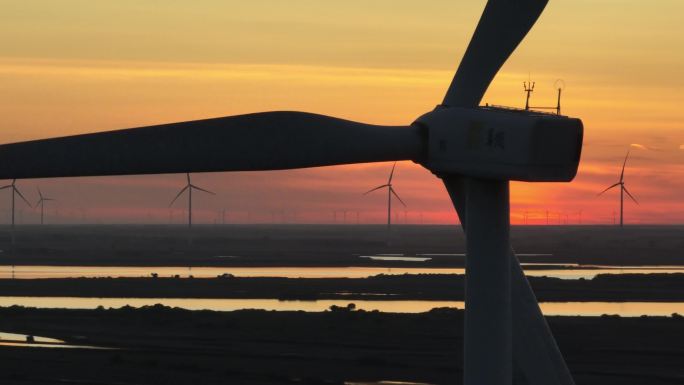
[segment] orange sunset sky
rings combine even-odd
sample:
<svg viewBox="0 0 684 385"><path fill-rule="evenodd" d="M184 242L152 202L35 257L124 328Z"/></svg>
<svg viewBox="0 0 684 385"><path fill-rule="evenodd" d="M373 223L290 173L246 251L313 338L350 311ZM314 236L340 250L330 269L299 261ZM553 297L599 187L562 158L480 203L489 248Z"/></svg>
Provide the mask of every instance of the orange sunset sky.
<svg viewBox="0 0 684 385"><path fill-rule="evenodd" d="M301 110L377 124L407 124L440 103L482 11L485 0L400 0L184 1L0 0L0 143L269 110ZM551 0L539 22L496 77L482 102L523 107L523 80L537 81L532 105L555 104L554 80L564 79L563 113L583 119L586 138L578 177L570 184L512 183L512 223L521 224L526 211L529 224L545 224L547 209L553 223L581 223L613 223L613 213L619 209L618 189L597 197L597 193L617 180L622 159L630 147L632 155L626 173L626 185L642 204L626 203L626 223L684 223L684 29L682 0ZM195 195L198 222L213 223L219 210L227 209L229 222L333 222L333 211L348 210L347 223L370 223L382 223L385 213L386 194L360 195L385 181L392 164L384 163L272 172L195 174L193 182L218 194L214 196ZM184 182L184 175L160 175L19 181L19 186L33 204L37 199L36 186L57 200L48 205L48 223L170 223L181 223L184 201L169 209L167 205ZM395 188L409 207L398 211L398 223L454 223L457 219L442 183L417 164L402 162L397 165ZM0 222L9 220L9 190L0 192ZM18 223L36 223L37 211L22 207Z"/></svg>

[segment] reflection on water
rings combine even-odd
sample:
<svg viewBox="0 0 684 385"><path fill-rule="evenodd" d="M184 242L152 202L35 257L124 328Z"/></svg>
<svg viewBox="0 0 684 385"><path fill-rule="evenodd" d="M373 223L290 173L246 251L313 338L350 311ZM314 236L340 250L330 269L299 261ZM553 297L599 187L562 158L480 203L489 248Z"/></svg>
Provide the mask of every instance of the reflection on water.
<svg viewBox="0 0 684 385"><path fill-rule="evenodd" d="M404 313L415 313L426 312L438 307L464 308L464 301L390 300L347 300L283 301L275 299L201 299L179 298L95 298L73 297L18 297L0 297L0 307L19 306L43 308L92 309L100 306L107 308L120 308L128 305L134 307L152 306L156 304L193 310L231 311L245 309L257 309L281 311L297 311L318 312L327 310L332 306L345 307L352 301L358 310ZM546 302L540 304L544 314L568 316L576 315L587 316L598 316L604 314L614 314L626 317L645 315L656 316L669 316L674 313L684 314L684 303L654 302Z"/></svg>
<svg viewBox="0 0 684 385"><path fill-rule="evenodd" d="M461 268L379 267L191 267L142 267L120 266L10 266L0 266L0 278L32 279L37 278L116 277L149 277L154 273L161 277L172 277L176 275L183 277L192 276L198 278L211 278L226 274L231 274L238 277L276 277L299 278L363 278L380 274L390 274L394 275L409 274L464 274L465 270ZM537 264L523 264L523 266L538 267L524 271L529 276L545 276L566 279L592 278L599 274L617 274L684 273L684 266L605 266L593 265L573 266L564 264L555 266L570 266L566 268L539 269ZM405 257L381 256L388 258L407 258ZM554 266L544 263L543 265Z"/></svg>
<svg viewBox="0 0 684 385"><path fill-rule="evenodd" d="M425 262L433 259L429 257L412 257L400 256L378 255L373 255L369 256L363 255L359 258L367 258L372 260L387 261L397 261L420 262Z"/></svg>
<svg viewBox="0 0 684 385"><path fill-rule="evenodd" d="M26 342L29 335L21 334L0 332L0 341L7 342L5 341L20 342ZM50 338L38 336L31 336L34 342L39 343L64 343L64 341L57 339Z"/></svg>
<svg viewBox="0 0 684 385"><path fill-rule="evenodd" d="M112 348L92 346L82 345L58 344L30 343L12 342L0 342L0 346L24 347L31 348L50 348L73 349L78 349L101 350L116 350L116 348Z"/></svg>
<svg viewBox="0 0 684 385"><path fill-rule="evenodd" d="M381 381L377 382L347 382L343 383L346 385L430 385L432 384L425 383L398 381Z"/></svg>
<svg viewBox="0 0 684 385"><path fill-rule="evenodd" d="M51 338L31 335L11 333L0 332L0 346L24 347L37 348L50 348L83 349L110 350L114 348L110 348L82 345L73 345L67 344L62 340Z"/></svg>

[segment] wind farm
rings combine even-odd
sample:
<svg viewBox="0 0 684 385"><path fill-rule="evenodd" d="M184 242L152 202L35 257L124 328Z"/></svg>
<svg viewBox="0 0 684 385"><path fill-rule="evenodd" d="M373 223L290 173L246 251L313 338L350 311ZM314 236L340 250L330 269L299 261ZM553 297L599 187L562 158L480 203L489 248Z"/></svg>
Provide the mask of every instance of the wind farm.
<svg viewBox="0 0 684 385"><path fill-rule="evenodd" d="M540 385L676 383L682 379L684 280L682 181L681 85L671 80L684 61L659 47L681 45L684 29L676 18L684 4L646 5L566 4L552 0L486 0L421 4L409 1L287 3L268 0L259 4L230 2L203 4L136 2L61 4L12 3L0 17L6 50L0 55L0 76L8 92L0 95L5 131L0 130L0 175L12 197L2 204L12 221L0 229L0 355L0 382L12 384L57 383L141 384L200 383L385 385L392 384ZM31 206L17 186L37 193L35 210L19 210L15 226L15 195ZM622 161L618 182L607 183L618 159ZM624 195L640 207L625 216ZM61 214L45 215L55 197ZM613 198L620 187L619 227ZM531 101L532 93L556 104ZM520 82L527 97L522 108Z"/></svg>

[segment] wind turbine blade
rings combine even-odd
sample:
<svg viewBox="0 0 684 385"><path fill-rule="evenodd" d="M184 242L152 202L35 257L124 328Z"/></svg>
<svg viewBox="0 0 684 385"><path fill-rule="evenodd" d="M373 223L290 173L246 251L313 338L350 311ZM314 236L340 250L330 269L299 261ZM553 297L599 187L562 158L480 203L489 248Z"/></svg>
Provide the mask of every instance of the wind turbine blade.
<svg viewBox="0 0 684 385"><path fill-rule="evenodd" d="M597 196L599 196L611 189L615 187L620 185L620 182L618 182L610 186L604 190L597 194Z"/></svg>
<svg viewBox="0 0 684 385"><path fill-rule="evenodd" d="M0 187L0 190L6 189L12 187L12 185L8 185Z"/></svg>
<svg viewBox="0 0 684 385"><path fill-rule="evenodd" d="M448 193L456 211L463 230L465 231L466 227L466 206L467 184L467 178L460 176L450 175L442 178Z"/></svg>
<svg viewBox="0 0 684 385"><path fill-rule="evenodd" d="M186 173L187 183L189 185L191 185L191 182L190 173Z"/></svg>
<svg viewBox="0 0 684 385"><path fill-rule="evenodd" d="M169 206L170 208L175 202L183 193L184 192L189 188L190 188L190 185L186 185L184 188L179 191L179 192L170 203Z"/></svg>
<svg viewBox="0 0 684 385"><path fill-rule="evenodd" d="M515 366L523 373L529 385L576 385L560 351L553 335L540 308L536 297L513 251L511 249L511 289L513 329L513 354Z"/></svg>
<svg viewBox="0 0 684 385"><path fill-rule="evenodd" d="M393 178L393 174L395 170L396 164L396 162L394 162L393 166L390 173L387 185L391 185L392 180Z"/></svg>
<svg viewBox="0 0 684 385"><path fill-rule="evenodd" d="M43 198L42 193L39 187L37 187L37 191L39 195L40 199L41 199Z"/></svg>
<svg viewBox="0 0 684 385"><path fill-rule="evenodd" d="M444 99L443 104L447 106L470 107L478 106L488 87L496 74L507 59L523 39L534 24L546 6L548 0L489 0L486 6L472 38Z"/></svg>
<svg viewBox="0 0 684 385"><path fill-rule="evenodd" d="M131 129L0 145L0 177L27 178L105 175L145 174L289 169L355 163L421 159L425 143L418 126L380 126L360 123L314 114L298 112L267 112Z"/></svg>
<svg viewBox="0 0 684 385"><path fill-rule="evenodd" d="M626 187L626 186L623 185L622 187L626 194L638 205L639 205L639 202L631 195L633 194L630 194Z"/></svg>
<svg viewBox="0 0 684 385"><path fill-rule="evenodd" d="M202 191L206 193L208 193L212 195L216 195L215 193L205 189L199 187L191 184L189 186L197 190Z"/></svg>
<svg viewBox="0 0 684 385"><path fill-rule="evenodd" d="M14 190L29 207L33 207L29 202L23 195L18 188L14 187Z"/></svg>
<svg viewBox="0 0 684 385"><path fill-rule="evenodd" d="M395 191L391 186L389 188L391 192L399 201L404 207L408 207L406 205Z"/></svg>
<svg viewBox="0 0 684 385"><path fill-rule="evenodd" d="M374 191L387 187L389 187L389 185L385 184L386 185L382 185L372 189L364 193L363 195L366 195Z"/></svg>
<svg viewBox="0 0 684 385"><path fill-rule="evenodd" d="M620 182L623 182L624 180L624 173L627 160L630 153L630 151L629 149L625 157L622 168L620 176Z"/></svg>
<svg viewBox="0 0 684 385"><path fill-rule="evenodd" d="M512 249L509 252L511 268L511 297L513 344L513 356L515 365L524 373L530 385L575 385L572 377L538 304L536 297L529 284ZM467 197L469 190L469 178L450 175L443 179L452 202L458 214L464 231L467 229L466 208ZM475 210L471 204L468 209Z"/></svg>

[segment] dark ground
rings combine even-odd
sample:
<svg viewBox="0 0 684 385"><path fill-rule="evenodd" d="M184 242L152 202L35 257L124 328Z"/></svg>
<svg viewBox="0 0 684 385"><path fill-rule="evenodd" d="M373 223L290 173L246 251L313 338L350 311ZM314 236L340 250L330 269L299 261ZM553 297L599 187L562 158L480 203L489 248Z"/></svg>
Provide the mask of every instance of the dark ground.
<svg viewBox="0 0 684 385"><path fill-rule="evenodd" d="M389 238L384 225L200 225L189 231L185 226L109 226L44 226L32 225L16 227L16 244L12 246L9 227L0 227L0 264L35 265L180 266L378 266L378 262L358 258L358 254L399 253L410 255L424 253L463 253L465 248L462 230L457 226L395 226ZM613 226L514 226L512 230L512 245L518 253L551 253L551 257L520 257L523 262L542 262L623 265L684 265L684 226L628 226L623 229ZM463 266L463 257L437 256L431 261L418 265L424 267ZM382 262L381 266L407 266L400 262ZM242 258L215 258L220 255L234 255Z"/></svg>
<svg viewBox="0 0 684 385"><path fill-rule="evenodd" d="M424 274L420 275L382 275L369 278L270 278L264 277L244 278L113 278L43 279L0 279L0 293L5 296L78 297L161 298L272 298L292 300L338 299L391 300L464 300L464 275L450 275ZM590 280L568 280L544 277L528 277L538 299L545 302L600 301L611 301L620 302L637 301L684 302L684 273L671 274L644 274L600 275Z"/></svg>
<svg viewBox="0 0 684 385"><path fill-rule="evenodd" d="M122 350L105 351L0 347L0 384L42 384L47 383L92 384L341 384L345 381L378 380L417 381L440 384L459 384L461 379L463 312L455 310L438 309L423 314L398 314L340 310L320 313L251 311L224 312L194 312L160 307L143 309L95 310L42 310L18 308L0 308L0 330L60 338L72 343L116 347ZM616 317L549 317L550 324L578 385L682 384L684 380L684 319L677 317L620 318ZM519 376L516 383L524 383Z"/></svg>
<svg viewBox="0 0 684 385"><path fill-rule="evenodd" d="M251 311L225 312L197 312L156 307L144 309L94 310L0 309L0 331L23 333L63 339L71 343L122 348L114 351L0 347L0 384L340 384L346 381L390 380L458 384L462 375L462 311L442 309L420 314L399 314L339 311L320 313ZM192 230L192 243L186 228L179 226L19 226L12 246L7 228L0 228L0 265L237 266L380 266L453 267L463 266L463 257L443 256L426 263L378 262L358 258L358 254L399 253L410 255L425 253L463 253L463 232L456 226L396 226L389 243L383 226L253 226L201 226ZM684 321L680 316L628 318L608 317L548 317L549 321L578 385L684 384ZM257 296L318 296L333 289L390 289L405 296L452 296L455 300L461 294L462 276L406 276L353 280L183 279L1 280L2 295L39 292L55 295L68 291L99 293L126 291L130 294L155 291L155 297L183 291L183 298L212 291L232 293L242 290ZM521 258L526 262L573 263L615 265L684 265L684 226L612 227L514 227L512 237L518 253L549 253L553 256ZM592 280L563 282L552 279L532 279L541 299L582 297L586 300L606 300L617 295L632 300L651 298L682 300L682 275L606 276ZM219 255L237 255L241 258L215 258Z"/></svg>

